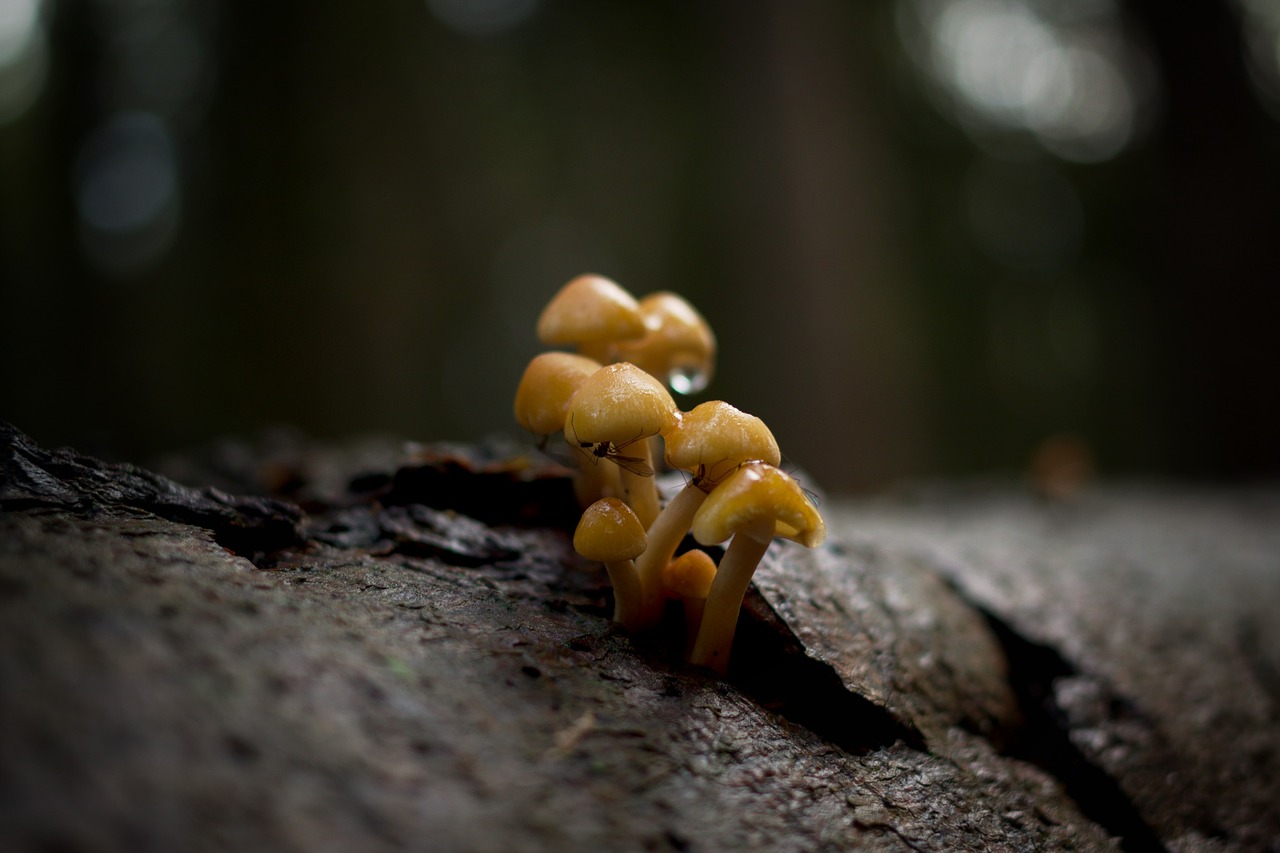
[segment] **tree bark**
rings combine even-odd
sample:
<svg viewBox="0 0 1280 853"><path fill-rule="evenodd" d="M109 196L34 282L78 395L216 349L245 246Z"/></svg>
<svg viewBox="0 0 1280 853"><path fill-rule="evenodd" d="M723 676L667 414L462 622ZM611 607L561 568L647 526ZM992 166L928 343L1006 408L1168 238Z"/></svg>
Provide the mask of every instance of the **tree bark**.
<svg viewBox="0 0 1280 853"><path fill-rule="evenodd" d="M727 679L683 666L678 612L657 640L636 643L611 624L607 575L572 552L573 488L561 468L489 448L321 448L299 440L235 446L170 462L196 490L134 467L107 465L68 451L45 451L8 426L0 434L0 845L7 849L877 850L1127 849L1252 850L1280 844L1280 638L1279 493L1105 488L1053 505L1009 489L932 493L872 503L825 502L831 544L816 551L776 544L765 558L745 607Z"/></svg>

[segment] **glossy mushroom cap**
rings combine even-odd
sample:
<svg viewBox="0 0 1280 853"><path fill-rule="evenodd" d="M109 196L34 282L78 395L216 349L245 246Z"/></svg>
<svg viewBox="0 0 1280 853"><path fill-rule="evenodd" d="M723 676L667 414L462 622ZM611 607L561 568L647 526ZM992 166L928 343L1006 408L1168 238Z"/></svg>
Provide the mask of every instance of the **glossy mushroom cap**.
<svg viewBox="0 0 1280 853"><path fill-rule="evenodd" d="M537 323L537 333L541 342L552 345L573 345L590 348L616 341L638 338L645 334L646 328L637 302L634 297L612 280L598 275L587 274L576 277L562 287L542 311Z"/></svg>
<svg viewBox="0 0 1280 853"><path fill-rule="evenodd" d="M670 465L699 475L705 483L698 483L707 491L740 464L752 460L759 460L775 466L780 464L780 451L773 435L763 421L722 401L708 401L683 414L678 424L665 436L666 458Z"/></svg>
<svg viewBox="0 0 1280 853"><path fill-rule="evenodd" d="M790 539L811 548L821 545L826 535L825 522L798 484L790 477L774 466L763 462L752 462L744 465L724 479L711 493L695 515L691 529L696 540L705 545L720 543L741 532L759 539L763 531L768 530L770 536Z"/></svg>
<svg viewBox="0 0 1280 853"><path fill-rule="evenodd" d="M692 394L704 390L715 370L716 341L709 324L686 300L674 293L660 292L645 297L638 303L646 328L644 336L635 340L620 340L612 349L618 359L631 362L660 380L677 393Z"/></svg>
<svg viewBox="0 0 1280 853"><path fill-rule="evenodd" d="M618 498L608 497L597 501L585 510L575 531L573 542L575 550L587 559L605 563L631 560L643 553L647 544L647 538L643 527L632 509Z"/></svg>
<svg viewBox="0 0 1280 853"><path fill-rule="evenodd" d="M667 597L678 598L706 599L717 570L716 564L709 554L699 549L691 549L667 564L663 572L662 577L663 590Z"/></svg>
<svg viewBox="0 0 1280 853"><path fill-rule="evenodd" d="M564 428L566 437L572 443L597 444L603 442L623 443L670 431L680 415L672 397L655 378L629 363L623 362L603 367L587 378L571 400Z"/></svg>
<svg viewBox="0 0 1280 853"><path fill-rule="evenodd" d="M523 428L538 436L546 436L562 431L572 396L590 376L601 368L599 362L581 355L561 352L548 352L537 356L527 365L516 392L514 403L514 418Z"/></svg>

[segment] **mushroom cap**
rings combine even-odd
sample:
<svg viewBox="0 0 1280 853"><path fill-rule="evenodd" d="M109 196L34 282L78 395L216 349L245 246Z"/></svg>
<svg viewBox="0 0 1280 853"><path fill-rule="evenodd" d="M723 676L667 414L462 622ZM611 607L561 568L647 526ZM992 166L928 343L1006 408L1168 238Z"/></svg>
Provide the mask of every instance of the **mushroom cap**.
<svg viewBox="0 0 1280 853"><path fill-rule="evenodd" d="M619 360L629 361L658 378L679 394L692 394L705 389L715 369L716 341L708 322L685 299L674 293L664 291L648 295L639 301L638 305L646 327L644 336L634 340L620 340L613 348Z"/></svg>
<svg viewBox="0 0 1280 853"><path fill-rule="evenodd" d="M586 559L607 563L633 559L643 553L647 545L647 536L638 518L628 505L618 498L608 497L596 501L585 510L576 528L573 541L575 550Z"/></svg>
<svg viewBox="0 0 1280 853"><path fill-rule="evenodd" d="M701 549L691 549L668 563L662 573L662 583L664 591L668 597L702 599L706 599L718 568L711 556Z"/></svg>
<svg viewBox="0 0 1280 853"><path fill-rule="evenodd" d="M674 467L694 472L701 466L708 481L714 482L742 463L751 460L760 460L775 466L780 464L780 451L774 437L762 420L721 401L707 401L683 414L679 422L665 437L666 460Z"/></svg>
<svg viewBox="0 0 1280 853"><path fill-rule="evenodd" d="M527 366L517 388L514 403L515 420L524 428L538 436L550 435L563 429L571 398L586 380L602 366L593 359L572 353L548 352L534 357Z"/></svg>
<svg viewBox="0 0 1280 853"><path fill-rule="evenodd" d="M638 304L632 295L610 279L595 274L584 274L573 279L561 288L544 308L537 322L537 333L541 342L552 345L579 345L614 341L641 337L647 331Z"/></svg>
<svg viewBox="0 0 1280 853"><path fill-rule="evenodd" d="M679 412L671 396L657 379L629 363L621 362L602 367L585 380L571 400L564 428L567 439L572 443L625 443L644 437L668 433L679 419Z"/></svg>
<svg viewBox="0 0 1280 853"><path fill-rule="evenodd" d="M774 466L763 462L750 462L742 466L724 479L710 494L695 515L691 529L696 540L705 545L723 542L740 531L758 538L756 531L760 522L770 522L772 536L790 539L808 547L818 547L825 539L825 522L795 480Z"/></svg>

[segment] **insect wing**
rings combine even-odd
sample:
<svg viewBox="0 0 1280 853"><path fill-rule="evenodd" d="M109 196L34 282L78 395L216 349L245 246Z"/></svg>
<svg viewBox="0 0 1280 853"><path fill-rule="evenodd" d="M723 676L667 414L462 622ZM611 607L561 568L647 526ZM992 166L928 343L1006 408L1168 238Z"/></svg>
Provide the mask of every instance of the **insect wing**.
<svg viewBox="0 0 1280 853"><path fill-rule="evenodd" d="M610 454L606 457L622 468L637 476L650 477L654 474L652 467L643 459L639 457L620 455L615 452Z"/></svg>

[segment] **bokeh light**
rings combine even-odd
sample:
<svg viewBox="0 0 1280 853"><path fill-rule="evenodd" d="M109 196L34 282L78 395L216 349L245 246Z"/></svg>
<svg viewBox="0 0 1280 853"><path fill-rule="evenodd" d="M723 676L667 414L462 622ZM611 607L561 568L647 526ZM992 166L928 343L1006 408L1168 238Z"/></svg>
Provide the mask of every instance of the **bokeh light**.
<svg viewBox="0 0 1280 853"><path fill-rule="evenodd" d="M13 121L27 110L36 100L43 88L47 73L47 52L46 35L43 22L43 3L39 0L0 0L0 125Z"/></svg>
<svg viewBox="0 0 1280 853"><path fill-rule="evenodd" d="M487 0L256 3L245 0L0 0L0 318L0 413L40 439L133 457L284 422L323 438L378 431L429 442L514 432L509 397L527 359L541 349L532 332L540 307L570 276L589 271L613 277L638 296L666 288L683 294L712 323L721 347L718 373L697 399L723 398L768 421L789 460L833 492L877 488L909 476L954 476L1019 467L1047 436L1070 433L1086 444L1101 473L1280 470L1279 424L1262 413L1274 285L1280 220L1280 14L1271 0L1166 7L1129 0L911 0L730 5Z"/></svg>
<svg viewBox="0 0 1280 853"><path fill-rule="evenodd" d="M980 142L994 131L1028 131L1047 150L1064 159L1079 162L1101 162L1116 156L1133 141L1151 104L1151 77L1142 51L1127 35L1117 8L1108 0L1097 0L1079 5L1013 0L900 0L897 17L899 36L939 93L941 102Z"/></svg>
<svg viewBox="0 0 1280 853"><path fill-rule="evenodd" d="M1246 50L1246 58L1251 80L1260 98L1276 118L1280 121L1280 4L1270 0L1237 0L1241 27Z"/></svg>
<svg viewBox="0 0 1280 853"><path fill-rule="evenodd" d="M76 206L80 218L82 243L88 257L99 269L117 279L138 274L161 257L176 232L180 216L180 190L174 145L165 123L154 114L142 112L122 112L110 116L87 137L76 165L75 184Z"/></svg>
<svg viewBox="0 0 1280 853"><path fill-rule="evenodd" d="M494 36L513 30L526 22L537 10L540 0L426 0L427 6L440 21L457 32L474 37Z"/></svg>

